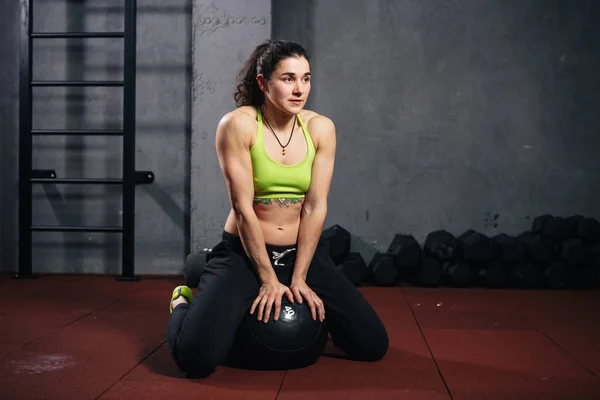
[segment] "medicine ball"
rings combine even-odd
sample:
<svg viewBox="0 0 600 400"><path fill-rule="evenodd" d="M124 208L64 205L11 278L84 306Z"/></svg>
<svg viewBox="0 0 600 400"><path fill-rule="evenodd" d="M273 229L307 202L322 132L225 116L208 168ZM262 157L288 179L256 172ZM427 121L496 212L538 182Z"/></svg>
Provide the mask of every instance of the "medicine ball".
<svg viewBox="0 0 600 400"><path fill-rule="evenodd" d="M289 302L285 297L282 301L280 315L276 322L273 318L274 310L272 310L268 323L257 320L256 312L252 315L247 312L237 332L228 360L228 366L259 370L276 370L302 368L314 364L323 352L328 336L325 323L313 320L309 306L305 302L301 304Z"/></svg>

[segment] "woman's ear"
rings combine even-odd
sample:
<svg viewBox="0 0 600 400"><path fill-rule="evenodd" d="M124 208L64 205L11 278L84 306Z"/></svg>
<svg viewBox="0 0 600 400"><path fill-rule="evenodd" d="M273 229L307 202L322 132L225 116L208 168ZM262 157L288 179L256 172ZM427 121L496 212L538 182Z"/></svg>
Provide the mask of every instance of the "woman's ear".
<svg viewBox="0 0 600 400"><path fill-rule="evenodd" d="M258 74L256 78L259 88L264 92L266 92L268 88L267 87L266 81L263 74Z"/></svg>

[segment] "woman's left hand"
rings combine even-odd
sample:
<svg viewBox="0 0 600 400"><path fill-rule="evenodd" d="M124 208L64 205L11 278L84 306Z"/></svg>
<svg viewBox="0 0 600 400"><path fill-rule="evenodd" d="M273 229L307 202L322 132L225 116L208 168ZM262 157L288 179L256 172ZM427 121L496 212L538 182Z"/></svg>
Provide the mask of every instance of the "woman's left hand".
<svg viewBox="0 0 600 400"><path fill-rule="evenodd" d="M309 288L305 281L302 279L292 279L290 287L289 287L296 301L301 304L304 298L310 307L313 320L316 320L318 315L319 320L323 322L325 315L324 303L316 294L313 290Z"/></svg>

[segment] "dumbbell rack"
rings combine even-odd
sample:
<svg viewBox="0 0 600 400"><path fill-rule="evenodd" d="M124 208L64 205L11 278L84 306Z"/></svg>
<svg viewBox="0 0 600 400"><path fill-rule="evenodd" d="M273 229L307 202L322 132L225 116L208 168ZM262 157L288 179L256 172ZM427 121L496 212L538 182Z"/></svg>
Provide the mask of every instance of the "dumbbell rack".
<svg viewBox="0 0 600 400"><path fill-rule="evenodd" d="M134 251L135 231L135 188L137 184L151 184L154 180L153 171L135 171L135 138L136 120L135 116L136 94L136 0L125 0L123 32L79 32L39 33L33 32L33 0L20 0L20 49L19 116L20 120L19 135L19 264L16 278L35 278L32 268L32 232L101 232L122 234L122 266L121 275L116 279L131 281L140 279L135 275ZM124 79L120 81L33 81L32 66L32 40L37 39L70 39L73 38L81 39L94 38L124 38ZM123 87L123 130L69 130L33 129L32 101L33 87ZM122 185L122 226L45 226L32 224L32 192L33 184L116 185ZM32 135L123 136L123 146L122 179L104 178L58 178L54 170L33 170L33 154Z"/></svg>

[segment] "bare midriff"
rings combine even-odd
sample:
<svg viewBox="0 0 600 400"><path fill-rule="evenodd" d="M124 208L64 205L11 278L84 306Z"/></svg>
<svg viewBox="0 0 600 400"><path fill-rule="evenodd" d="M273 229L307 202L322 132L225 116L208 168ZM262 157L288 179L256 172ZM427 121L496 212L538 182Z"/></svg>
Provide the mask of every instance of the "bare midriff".
<svg viewBox="0 0 600 400"><path fill-rule="evenodd" d="M303 199L276 198L278 199L254 199L254 210L257 217L263 233L265 244L278 245L292 245L296 243L300 224ZM227 218L224 229L228 232L239 236L239 232L237 227L235 214L232 210Z"/></svg>

